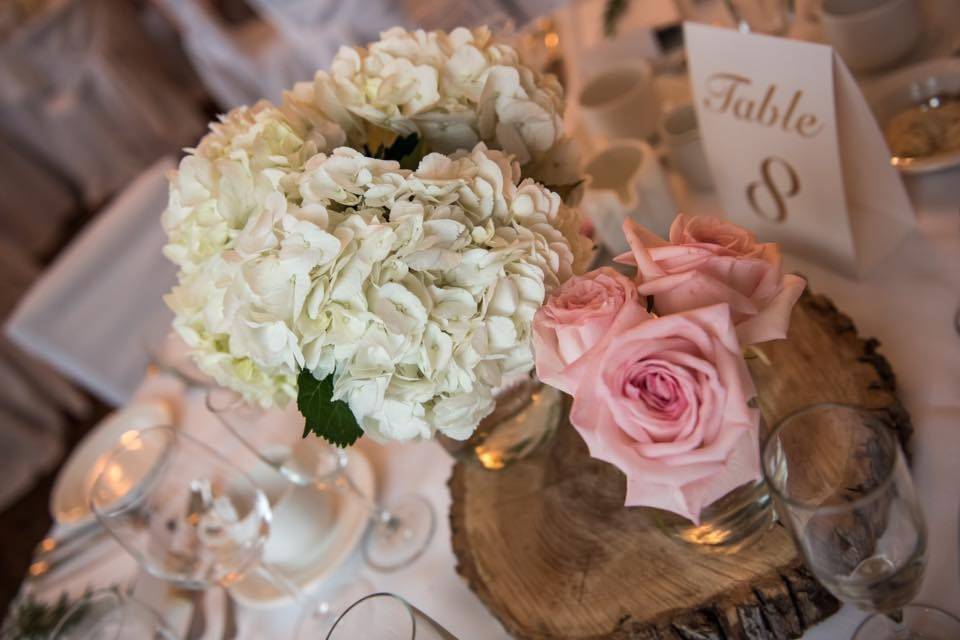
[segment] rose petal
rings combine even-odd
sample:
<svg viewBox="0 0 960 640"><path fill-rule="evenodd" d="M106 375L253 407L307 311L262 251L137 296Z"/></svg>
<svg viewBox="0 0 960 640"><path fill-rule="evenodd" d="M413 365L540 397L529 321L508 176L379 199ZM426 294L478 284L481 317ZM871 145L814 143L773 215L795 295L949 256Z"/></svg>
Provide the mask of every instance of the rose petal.
<svg viewBox="0 0 960 640"><path fill-rule="evenodd" d="M736 325L750 323L739 333L744 344L783 337L789 325L790 310L799 295L797 279L782 274L782 262L779 249L775 244L758 244L752 233L724 220L708 217L692 217L680 214L671 226L669 244L631 220L624 222L624 232L632 252L615 258L618 262L636 265L640 294L653 297L656 313L666 315L723 302L730 304Z"/></svg>
<svg viewBox="0 0 960 640"><path fill-rule="evenodd" d="M741 344L756 344L767 341L786 338L788 332L792 310L796 302L802 294L807 282L801 277L793 275L786 275L781 289L766 306L756 315L740 323L737 327L737 334Z"/></svg>
<svg viewBox="0 0 960 640"><path fill-rule="evenodd" d="M721 304L647 320L603 341L577 362L578 375L570 419L587 444L591 456L614 464L627 475L627 505L643 505L667 509L697 521L702 507L739 485L758 477L758 411L747 405L754 388L741 354L728 305Z"/></svg>

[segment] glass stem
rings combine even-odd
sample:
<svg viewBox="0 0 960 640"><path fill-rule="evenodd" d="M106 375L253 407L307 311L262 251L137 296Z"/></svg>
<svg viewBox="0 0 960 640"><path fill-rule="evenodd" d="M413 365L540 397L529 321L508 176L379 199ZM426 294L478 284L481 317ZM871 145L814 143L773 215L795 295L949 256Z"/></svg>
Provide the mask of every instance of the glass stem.
<svg viewBox="0 0 960 640"><path fill-rule="evenodd" d="M913 638L913 634L904 622L904 618L902 609L897 609L885 614L890 620L894 622L893 637L894 640L910 640Z"/></svg>
<svg viewBox="0 0 960 640"><path fill-rule="evenodd" d="M370 518L378 524L389 527L394 528L398 526L398 520L387 510L383 508L373 499L361 491L356 485L348 473L342 468L337 475L333 483L334 487L340 492L344 494L349 495L359 500L367 511Z"/></svg>

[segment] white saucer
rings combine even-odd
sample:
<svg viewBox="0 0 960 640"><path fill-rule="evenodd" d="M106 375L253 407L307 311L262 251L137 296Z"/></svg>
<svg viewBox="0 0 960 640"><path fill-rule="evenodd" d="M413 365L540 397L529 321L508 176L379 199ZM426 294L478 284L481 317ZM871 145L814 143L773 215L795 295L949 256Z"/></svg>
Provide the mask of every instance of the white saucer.
<svg viewBox="0 0 960 640"><path fill-rule="evenodd" d="M882 78L870 86L865 93L867 100L881 128L885 126L889 119L902 110L927 101L931 97L945 95L955 97L960 95L960 58L945 58L926 61L910 66ZM960 149L917 158L892 158L891 162L903 174L926 174L960 166Z"/></svg>
<svg viewBox="0 0 960 640"><path fill-rule="evenodd" d="M293 488L275 505L270 537L266 543L264 558L266 562L280 571L301 590L309 592L326 580L340 567L359 543L369 521L369 515L365 506L356 498L336 491L321 491L310 486ZM251 608L268 608L291 603L293 598L256 573L251 573L230 587L231 594L238 603ZM349 449L348 454L347 472L361 493L372 497L374 490L374 476L372 466L366 457L356 449Z"/></svg>
<svg viewBox="0 0 960 640"><path fill-rule="evenodd" d="M84 526L93 522L94 517L89 508L88 493L98 471L100 458L112 449L127 432L140 430L155 426L173 425L173 412L165 402L142 402L113 412L91 430L73 450L68 459L60 468L50 495L49 508L52 517L58 524L72 528Z"/></svg>

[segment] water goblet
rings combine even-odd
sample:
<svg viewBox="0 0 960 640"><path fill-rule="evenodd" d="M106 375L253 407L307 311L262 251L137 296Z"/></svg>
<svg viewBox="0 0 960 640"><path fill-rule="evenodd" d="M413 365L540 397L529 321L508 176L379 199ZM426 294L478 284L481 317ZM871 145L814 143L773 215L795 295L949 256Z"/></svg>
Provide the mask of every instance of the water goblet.
<svg viewBox="0 0 960 640"><path fill-rule="evenodd" d="M265 410L248 402L238 393L222 387L209 389L206 400L207 407L225 428L264 462L278 471L294 484L303 486L312 484L339 491L362 502L369 513L372 526L365 539L363 549L366 560L374 568L385 571L395 570L409 565L425 551L435 529L435 515L429 502L417 495L403 496L384 506L362 492L354 483L347 471L348 456L345 452L314 436L303 437L301 417L292 405L286 409Z"/></svg>
<svg viewBox="0 0 960 640"><path fill-rule="evenodd" d="M923 514L904 458L886 414L843 404L827 403L806 407L786 417L771 433L763 448L762 467L780 520L788 527L809 569L825 587L839 599L873 613L853 636L859 640L873 640L922 638L932 640L960 638L960 621L949 614L929 607L910 605L920 587L926 563L927 532Z"/></svg>
<svg viewBox="0 0 960 640"><path fill-rule="evenodd" d="M270 530L272 514L267 497L257 485L231 461L202 443L169 427L155 427L136 432L128 432L114 449L106 455L90 491L91 510L107 531L151 574L182 588L199 590L218 585L226 587L253 572L258 573L297 602L304 613L300 637L311 638L325 632L336 617L337 606L311 598L282 573L263 561L263 550Z"/></svg>
<svg viewBox="0 0 960 640"><path fill-rule="evenodd" d="M374 640L457 640L454 636L425 614L402 598L391 593L375 593L364 597L353 604L342 613L327 636L325 640L355 640L359 638Z"/></svg>

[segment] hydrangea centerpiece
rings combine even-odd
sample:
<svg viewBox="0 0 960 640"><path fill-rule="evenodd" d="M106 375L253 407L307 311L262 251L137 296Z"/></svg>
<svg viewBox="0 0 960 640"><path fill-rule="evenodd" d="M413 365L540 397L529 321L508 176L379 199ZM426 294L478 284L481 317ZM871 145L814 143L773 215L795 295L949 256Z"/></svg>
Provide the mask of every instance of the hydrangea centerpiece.
<svg viewBox="0 0 960 640"><path fill-rule="evenodd" d="M340 51L332 74L318 73L314 83L299 85L278 108L265 102L229 113L181 163L171 182L169 206L162 219L170 240L164 252L180 269L178 284L166 299L176 315L175 326L205 373L265 408L296 400L310 430L344 447L366 432L379 441L427 438L438 432L464 440L493 408L492 392L507 374L530 371L533 361L530 344L532 318L548 293L584 266L590 243L579 234L579 215L554 191L534 179L534 170L549 166L550 148L563 144L554 97L559 88L518 64L514 50L493 41L485 30L410 34L394 29L368 49ZM549 114L550 132L512 121L501 84L503 75L524 79L511 105L532 104Z"/></svg>

